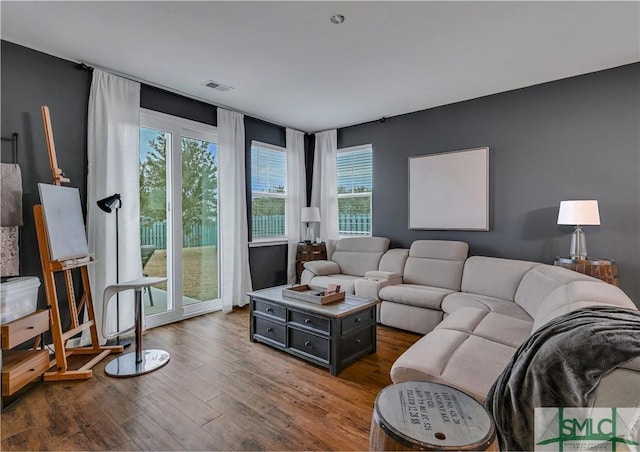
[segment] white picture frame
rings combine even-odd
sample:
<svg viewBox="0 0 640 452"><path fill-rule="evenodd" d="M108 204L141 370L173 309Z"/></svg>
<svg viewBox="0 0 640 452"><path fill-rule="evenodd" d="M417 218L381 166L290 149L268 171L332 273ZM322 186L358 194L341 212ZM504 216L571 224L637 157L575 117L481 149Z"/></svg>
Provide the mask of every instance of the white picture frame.
<svg viewBox="0 0 640 452"><path fill-rule="evenodd" d="M466 230L489 231L489 147L476 148L409 157L409 217L408 221L409 229L438 230Z"/></svg>

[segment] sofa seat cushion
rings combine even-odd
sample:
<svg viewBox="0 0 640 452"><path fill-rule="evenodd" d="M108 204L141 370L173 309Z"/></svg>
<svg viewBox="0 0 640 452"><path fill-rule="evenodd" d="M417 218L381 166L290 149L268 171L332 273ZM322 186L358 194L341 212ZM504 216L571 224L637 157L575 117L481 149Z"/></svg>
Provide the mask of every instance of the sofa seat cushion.
<svg viewBox="0 0 640 452"><path fill-rule="evenodd" d="M380 299L397 303L426 308L440 310L442 302L445 296L454 293L453 290L436 287L410 284L398 284L384 287L380 291Z"/></svg>
<svg viewBox="0 0 640 452"><path fill-rule="evenodd" d="M334 275L320 276L316 276L308 283L310 287L320 290L321 289L323 290L327 288L329 284L336 284L340 285L340 290L352 295L355 293L355 282L361 277L341 274L332 274Z"/></svg>
<svg viewBox="0 0 640 452"><path fill-rule="evenodd" d="M392 382L397 383L407 381L427 381L449 385L463 391L481 402L485 399L488 392L494 382L501 373L517 349L467 333L442 328L436 329L419 340L400 356L393 365L391 372Z"/></svg>
<svg viewBox="0 0 640 452"><path fill-rule="evenodd" d="M530 336L533 324L533 320L524 320L511 317L477 308L460 308L443 320L435 329L448 329L470 334L512 347L517 348Z"/></svg>
<svg viewBox="0 0 640 452"><path fill-rule="evenodd" d="M513 318L528 321L532 321L532 319L525 310L514 302L488 296L460 292L451 294L446 296L442 303L442 309L446 314L451 314L459 309L472 307L481 309L492 312L498 313Z"/></svg>

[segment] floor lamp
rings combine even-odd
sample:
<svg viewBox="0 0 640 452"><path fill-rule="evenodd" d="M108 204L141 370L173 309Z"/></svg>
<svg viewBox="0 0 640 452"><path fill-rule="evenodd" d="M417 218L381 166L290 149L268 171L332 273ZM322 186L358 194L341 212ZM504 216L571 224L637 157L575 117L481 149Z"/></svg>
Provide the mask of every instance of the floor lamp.
<svg viewBox="0 0 640 452"><path fill-rule="evenodd" d="M117 193L97 201L98 207L106 213L110 213L115 209L116 221L116 284L119 284L119 226L118 211L122 206L121 195ZM130 346L132 342L126 339L121 341L118 335L115 340L107 342L107 344L112 343L125 347ZM116 296L116 330L120 332L119 317L119 292Z"/></svg>

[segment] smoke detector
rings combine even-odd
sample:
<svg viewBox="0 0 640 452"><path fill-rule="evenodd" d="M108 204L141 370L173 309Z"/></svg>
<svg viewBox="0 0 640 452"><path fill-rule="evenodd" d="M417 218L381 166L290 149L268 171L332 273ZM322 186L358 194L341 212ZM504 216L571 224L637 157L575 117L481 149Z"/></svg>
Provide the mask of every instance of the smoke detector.
<svg viewBox="0 0 640 452"><path fill-rule="evenodd" d="M226 92L234 88L231 87L218 82L211 80L209 80L203 84L205 86L216 90L222 92Z"/></svg>

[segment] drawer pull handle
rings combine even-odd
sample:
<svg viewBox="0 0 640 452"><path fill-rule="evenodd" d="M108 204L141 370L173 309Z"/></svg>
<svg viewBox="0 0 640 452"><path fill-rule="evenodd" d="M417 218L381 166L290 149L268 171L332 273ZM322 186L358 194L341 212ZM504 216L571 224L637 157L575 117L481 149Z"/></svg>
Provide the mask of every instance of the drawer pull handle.
<svg viewBox="0 0 640 452"><path fill-rule="evenodd" d="M359 317L358 316L355 320L356 323L360 322L363 320Z"/></svg>
<svg viewBox="0 0 640 452"><path fill-rule="evenodd" d="M32 368L28 370L31 372L35 372L35 368Z"/></svg>
<svg viewBox="0 0 640 452"><path fill-rule="evenodd" d="M304 321L305 324L307 324L311 323L311 320L308 318L307 317Z"/></svg>
<svg viewBox="0 0 640 452"><path fill-rule="evenodd" d="M270 327L269 327L265 330L268 332L272 332L274 330Z"/></svg>
<svg viewBox="0 0 640 452"><path fill-rule="evenodd" d="M28 328L27 326L27 329L32 330L36 327L33 326L29 326Z"/></svg>
<svg viewBox="0 0 640 452"><path fill-rule="evenodd" d="M305 341L304 344L305 346L309 347L311 346L311 342L309 341Z"/></svg>
<svg viewBox="0 0 640 452"><path fill-rule="evenodd" d="M361 343L361 339L360 338L356 338L355 341L357 344Z"/></svg>
<svg viewBox="0 0 640 452"><path fill-rule="evenodd" d="M273 312L273 309L270 307L269 306L266 310L266 312Z"/></svg>

